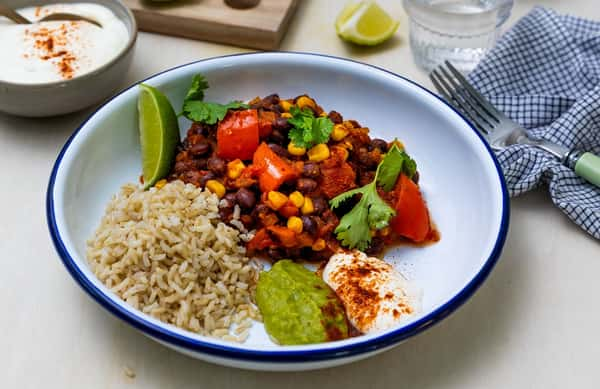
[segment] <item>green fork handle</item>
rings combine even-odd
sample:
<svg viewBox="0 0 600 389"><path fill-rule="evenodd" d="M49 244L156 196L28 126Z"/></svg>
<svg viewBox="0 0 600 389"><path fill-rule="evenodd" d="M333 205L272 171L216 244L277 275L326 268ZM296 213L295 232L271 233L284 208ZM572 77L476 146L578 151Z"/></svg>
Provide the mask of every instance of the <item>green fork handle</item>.
<svg viewBox="0 0 600 389"><path fill-rule="evenodd" d="M589 182L600 188L600 157L590 152L585 152L579 157L575 163L574 168L575 173Z"/></svg>

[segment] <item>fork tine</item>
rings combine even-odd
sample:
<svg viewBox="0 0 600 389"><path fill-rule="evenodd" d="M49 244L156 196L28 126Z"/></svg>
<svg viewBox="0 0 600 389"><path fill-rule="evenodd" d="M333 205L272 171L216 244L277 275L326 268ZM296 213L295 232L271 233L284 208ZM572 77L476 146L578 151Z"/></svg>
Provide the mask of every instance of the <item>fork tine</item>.
<svg viewBox="0 0 600 389"><path fill-rule="evenodd" d="M475 102L473 98L455 79L451 74L449 74L443 66L440 66L439 69L446 79L452 86L456 92L456 93L460 94L464 101L470 106L473 111L489 124L489 127L493 128L500 122L497 118L491 115L476 102Z"/></svg>
<svg viewBox="0 0 600 389"><path fill-rule="evenodd" d="M429 76L430 79L434 85L434 86L442 95L448 102L452 102L453 99L437 80L434 76L434 72L430 73Z"/></svg>
<svg viewBox="0 0 600 389"><path fill-rule="evenodd" d="M479 131L486 135L489 133L487 123L482 122L482 119L476 114L472 110L469 106L465 104L462 100L444 79L436 70L433 70L430 75L432 81L437 78L437 81L434 81L434 85L446 98L451 104L466 116L467 116Z"/></svg>
<svg viewBox="0 0 600 389"><path fill-rule="evenodd" d="M491 103L476 90L471 85L466 79L450 62L446 60L445 63L449 70L454 75L461 85L464 88L468 91L483 108L499 122L499 118L503 114L497 110Z"/></svg>

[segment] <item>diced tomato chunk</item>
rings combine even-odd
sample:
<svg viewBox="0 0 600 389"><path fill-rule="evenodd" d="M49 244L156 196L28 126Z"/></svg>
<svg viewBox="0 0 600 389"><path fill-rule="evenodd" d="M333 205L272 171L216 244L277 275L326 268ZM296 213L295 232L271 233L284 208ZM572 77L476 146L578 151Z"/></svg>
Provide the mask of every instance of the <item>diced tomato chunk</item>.
<svg viewBox="0 0 600 389"><path fill-rule="evenodd" d="M256 150L253 157L253 165L252 169L259 178L259 183L260 189L263 193L276 190L285 182L296 178L298 173L294 166L283 159L271 150L267 144L263 142Z"/></svg>
<svg viewBox="0 0 600 389"><path fill-rule="evenodd" d="M257 111L253 109L238 111L230 111L218 125L217 134L217 153L219 157L227 159L236 159L247 160L251 159L258 146L259 140L259 128Z"/></svg>
<svg viewBox="0 0 600 389"><path fill-rule="evenodd" d="M430 223L429 214L418 185L402 173L394 189L397 199L394 207L396 212L396 216L394 216L390 222L390 226L395 233L416 242L421 242L425 240L429 234L430 228Z"/></svg>

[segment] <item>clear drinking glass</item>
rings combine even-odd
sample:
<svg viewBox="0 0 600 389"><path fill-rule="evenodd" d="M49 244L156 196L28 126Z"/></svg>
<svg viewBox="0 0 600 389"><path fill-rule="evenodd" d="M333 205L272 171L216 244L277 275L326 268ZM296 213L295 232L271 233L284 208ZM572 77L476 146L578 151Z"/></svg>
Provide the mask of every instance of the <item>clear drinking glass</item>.
<svg viewBox="0 0 600 389"><path fill-rule="evenodd" d="M445 60L449 60L460 70L467 73L473 69L485 54L494 44L499 34L501 26L509 16L514 0L403 0L404 7L410 18L410 43L415 62L422 68L429 71Z"/></svg>

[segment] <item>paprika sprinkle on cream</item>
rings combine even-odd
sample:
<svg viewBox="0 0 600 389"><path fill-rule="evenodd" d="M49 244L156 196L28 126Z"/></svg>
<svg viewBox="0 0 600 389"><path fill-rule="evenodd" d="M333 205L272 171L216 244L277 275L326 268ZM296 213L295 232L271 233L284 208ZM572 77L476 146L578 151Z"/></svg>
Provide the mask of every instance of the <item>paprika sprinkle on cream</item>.
<svg viewBox="0 0 600 389"><path fill-rule="evenodd" d="M17 11L32 21L57 12L74 13L98 21L102 27L83 21L53 21L36 23L29 25L17 25L0 16L0 46L5 54L0 62L0 79L5 81L24 84L64 81L90 72L113 60L126 46L128 39L128 32L125 24L114 15L111 10L101 5L89 3L76 3L72 4L54 4L46 6L24 8Z"/></svg>

